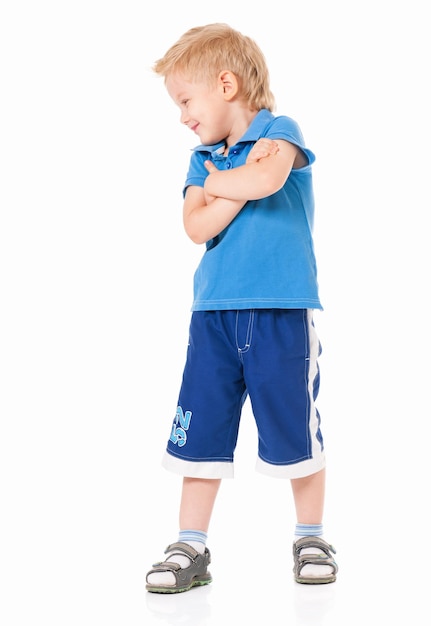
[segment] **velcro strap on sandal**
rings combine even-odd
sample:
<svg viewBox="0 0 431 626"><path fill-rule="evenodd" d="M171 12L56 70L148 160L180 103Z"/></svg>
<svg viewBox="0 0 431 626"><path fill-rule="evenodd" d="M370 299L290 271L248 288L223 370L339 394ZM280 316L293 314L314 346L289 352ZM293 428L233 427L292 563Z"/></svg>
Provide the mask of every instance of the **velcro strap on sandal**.
<svg viewBox="0 0 431 626"><path fill-rule="evenodd" d="M314 548L318 549L322 551L326 554L328 558L332 558L331 553L335 555L336 551L335 548L319 537L303 537L294 542L293 547L293 552L295 556L299 556L302 549L307 548Z"/></svg>
<svg viewBox="0 0 431 626"><path fill-rule="evenodd" d="M333 559L328 557L323 554L308 554L299 556L297 560L295 561L294 570L298 575L300 575L304 566L309 565L319 565L317 566L325 565L331 567L334 575L338 573L338 565Z"/></svg>
<svg viewBox="0 0 431 626"><path fill-rule="evenodd" d="M293 543L294 567L294 571L298 582L304 582L305 578L299 581L303 567L307 565L326 565L332 568L334 580L338 569L338 567L331 554L336 552L334 547L319 537L303 537ZM319 550L319 552L301 554L301 550L309 548Z"/></svg>
<svg viewBox="0 0 431 626"><path fill-rule="evenodd" d="M164 561L166 562L160 562L153 564L153 568L156 568L151 572L156 571L158 572L163 571L178 571L183 568L177 563L168 561Z"/></svg>
<svg viewBox="0 0 431 626"><path fill-rule="evenodd" d="M193 563L200 554L200 553L188 544L181 542L177 542L168 546L165 551L165 554L170 553L176 553L180 555L184 555L188 557ZM172 554L168 557L171 558Z"/></svg>

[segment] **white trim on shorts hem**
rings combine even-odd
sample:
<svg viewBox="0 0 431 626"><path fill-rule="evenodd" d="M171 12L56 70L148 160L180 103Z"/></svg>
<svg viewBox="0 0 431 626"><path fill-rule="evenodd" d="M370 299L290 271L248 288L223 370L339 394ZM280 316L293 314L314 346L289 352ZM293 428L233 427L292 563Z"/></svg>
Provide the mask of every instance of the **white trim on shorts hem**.
<svg viewBox="0 0 431 626"><path fill-rule="evenodd" d="M162 461L162 466L169 471L179 474L186 477L199 478L217 479L234 478L234 467L232 462L212 462L208 461L200 462L185 461L174 456L165 451Z"/></svg>
<svg viewBox="0 0 431 626"><path fill-rule="evenodd" d="M285 478L289 479L300 478L316 473L325 467L325 457L322 453L318 459L311 459L293 464L289 465L277 465L264 462L259 456L256 462L256 471L262 474L275 478Z"/></svg>

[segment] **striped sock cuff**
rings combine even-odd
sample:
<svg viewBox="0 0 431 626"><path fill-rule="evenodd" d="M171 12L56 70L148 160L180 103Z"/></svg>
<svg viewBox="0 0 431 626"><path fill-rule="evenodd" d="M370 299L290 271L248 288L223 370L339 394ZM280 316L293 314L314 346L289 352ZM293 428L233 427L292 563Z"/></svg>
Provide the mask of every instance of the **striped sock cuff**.
<svg viewBox="0 0 431 626"><path fill-rule="evenodd" d="M181 530L179 533L178 541L187 543L191 542L199 542L206 545L207 539L207 533L197 530L188 529L186 530Z"/></svg>
<svg viewBox="0 0 431 626"><path fill-rule="evenodd" d="M323 524L305 524L297 523L295 527L295 536L299 537L310 536L323 536Z"/></svg>

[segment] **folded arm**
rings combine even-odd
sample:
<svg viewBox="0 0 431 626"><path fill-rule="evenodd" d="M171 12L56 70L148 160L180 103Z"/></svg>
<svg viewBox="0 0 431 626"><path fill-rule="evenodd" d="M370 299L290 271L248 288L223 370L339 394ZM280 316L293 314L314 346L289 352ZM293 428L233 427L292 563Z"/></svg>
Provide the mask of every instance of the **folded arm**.
<svg viewBox="0 0 431 626"><path fill-rule="evenodd" d="M236 216L247 201L260 199L271 195L279 190L284 184L298 158L304 158L300 150L288 142L280 140L276 142L266 139L262 139L257 142L250 153L246 164L230 170L218 170L212 162L205 163L209 173L203 188L191 185L187 190L183 210L183 219L186 232L195 243L203 243L219 234Z"/></svg>
<svg viewBox="0 0 431 626"><path fill-rule="evenodd" d="M298 151L297 147L287 141L277 140L278 151L258 160L254 160L236 168L221 171L217 170L211 171L205 182L204 188L206 193L212 196L222 197L234 200L257 200L271 195L283 187L292 168Z"/></svg>

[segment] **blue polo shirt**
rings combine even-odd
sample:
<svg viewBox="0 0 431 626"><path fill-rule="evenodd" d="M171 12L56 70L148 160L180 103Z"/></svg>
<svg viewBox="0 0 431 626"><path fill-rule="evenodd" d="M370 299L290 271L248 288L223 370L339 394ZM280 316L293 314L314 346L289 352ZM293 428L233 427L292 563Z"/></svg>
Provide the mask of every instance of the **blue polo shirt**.
<svg viewBox="0 0 431 626"><path fill-rule="evenodd" d="M208 173L204 165L205 160L212 160L219 170L226 170L245 164L248 153L259 138L283 139L299 147L307 157L309 163L301 169L292 170L282 189L267 198L247 202L232 222L217 236L206 243L206 249L194 275L194 293L192 311L267 308L303 308L322 309L318 293L317 271L312 234L314 214L314 201L311 166L315 159L314 154L305 147L302 134L296 122L287 116L274 116L269 110L263 109L255 117L246 132L236 145L230 147L228 156L223 156L225 143L210 146L200 145L193 150L184 189L191 185L203 187Z"/></svg>

